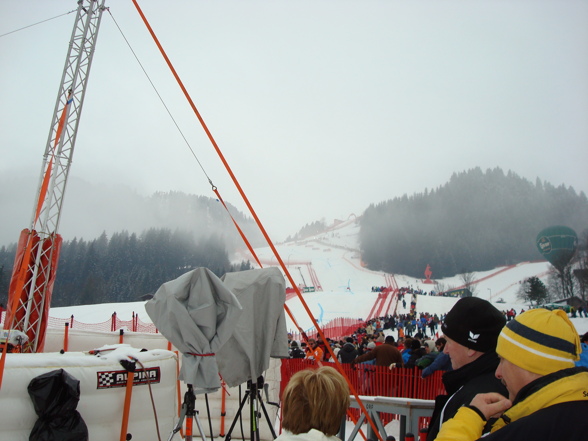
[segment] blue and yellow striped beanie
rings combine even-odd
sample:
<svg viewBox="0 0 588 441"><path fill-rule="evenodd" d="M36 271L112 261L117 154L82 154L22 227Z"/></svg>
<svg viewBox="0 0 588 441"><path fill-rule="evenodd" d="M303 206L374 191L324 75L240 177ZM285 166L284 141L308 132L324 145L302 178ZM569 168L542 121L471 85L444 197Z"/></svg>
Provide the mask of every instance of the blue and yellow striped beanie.
<svg viewBox="0 0 588 441"><path fill-rule="evenodd" d="M552 311L541 308L526 311L507 323L499 335L496 352L502 357L512 363L524 369L537 374L544 375L567 368L574 367L574 361L578 360L581 349L579 334L565 312L560 309Z"/></svg>

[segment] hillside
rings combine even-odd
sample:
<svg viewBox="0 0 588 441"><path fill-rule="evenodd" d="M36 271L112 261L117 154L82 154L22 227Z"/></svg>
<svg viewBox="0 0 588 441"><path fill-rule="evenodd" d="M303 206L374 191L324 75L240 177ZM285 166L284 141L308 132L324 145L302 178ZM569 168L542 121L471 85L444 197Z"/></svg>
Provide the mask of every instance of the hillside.
<svg viewBox="0 0 588 441"><path fill-rule="evenodd" d="M455 173L447 183L435 189L374 204L366 209L361 219L360 244L364 261L370 269L420 276L420 269L429 264L435 268L438 276L443 277L466 272L491 270L496 267L538 258L535 240L540 231L554 225L564 225L574 229L581 242L585 242L588 229L588 200L583 192L577 193L572 187L556 186L538 179L533 183L511 171L505 173L500 167L483 171L479 167L465 171Z"/></svg>
<svg viewBox="0 0 588 441"><path fill-rule="evenodd" d="M358 249L358 223L353 218L332 227L328 231L301 241L275 245L296 284L311 286L311 282L321 287L322 291L304 293L303 298L319 324L324 324L337 317L366 318L369 314L378 298L378 292L372 292L372 287L385 285L390 276L385 273L367 270L360 263ZM489 300L502 310L514 308L518 311L528 308L515 297L520 282L533 275L545 280L549 264L545 262L524 262L510 267L502 267L476 274L478 296ZM141 320L150 321L144 310L144 302L94 305L51 309L51 316L67 318L74 314L78 321L90 323L106 321L115 310L122 320L129 320L133 312L138 313ZM440 314L448 311L458 299L455 298L418 295L417 310ZM312 327L312 322L298 297L289 295L287 304L299 326L306 330ZM429 292L436 285L423 283L424 277L420 279L396 274L394 278L399 287L408 286ZM264 267L276 265L276 260L268 246L254 249ZM461 283L458 277L435 279L435 267L432 279L449 287L458 287ZM588 318L573 319L579 333L588 332ZM244 251L235 256L234 261L240 261L244 258L252 258ZM293 322L287 316L289 329L295 329ZM399 313L407 312L400 304ZM497 303L502 298L506 303Z"/></svg>
<svg viewBox="0 0 588 441"><path fill-rule="evenodd" d="M197 238L215 235L222 236L229 249L233 249L236 243L241 243L240 237L222 204L215 198L175 191L153 193L149 196L143 196L125 185L95 185L76 177L70 179L59 228L64 241L79 240L91 241L104 233L109 237L123 231L139 235L147 230L155 228L177 229L190 232ZM30 217L33 204L34 186L37 182L36 178L8 173L0 177L0 213L11 213L3 218L3 227L0 233L0 247L17 242L21 229L30 228ZM260 243L261 234L251 218L241 212L230 203L226 202L231 213L253 244Z"/></svg>

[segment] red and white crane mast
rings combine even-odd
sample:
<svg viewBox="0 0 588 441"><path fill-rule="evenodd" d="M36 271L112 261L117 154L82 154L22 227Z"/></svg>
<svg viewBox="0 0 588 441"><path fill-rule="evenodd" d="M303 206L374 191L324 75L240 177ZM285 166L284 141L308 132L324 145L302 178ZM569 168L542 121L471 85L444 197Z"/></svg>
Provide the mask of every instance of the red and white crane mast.
<svg viewBox="0 0 588 441"><path fill-rule="evenodd" d="M73 154L84 98L102 16L105 0L79 0L75 22L73 29L43 160L36 202L33 212L31 228L23 230L19 240L12 277L10 283L7 314L4 327L26 333L29 341L23 350L27 352L42 352L53 286L61 242L58 230L65 189Z"/></svg>

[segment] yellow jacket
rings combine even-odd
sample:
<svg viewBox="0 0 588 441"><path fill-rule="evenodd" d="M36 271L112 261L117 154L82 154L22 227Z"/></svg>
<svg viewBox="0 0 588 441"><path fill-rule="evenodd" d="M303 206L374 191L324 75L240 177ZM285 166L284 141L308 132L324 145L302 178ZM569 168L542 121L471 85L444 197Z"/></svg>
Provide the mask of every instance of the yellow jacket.
<svg viewBox="0 0 588 441"><path fill-rule="evenodd" d="M545 376L531 383L523 389L529 393L519 393L513 406L505 412L491 427L491 435L508 425L512 425L517 421L538 411L558 404L572 402L588 402L588 370L575 368L571 368ZM444 423L435 441L472 441L480 438L486 423L474 410L463 406L453 418ZM507 432L502 435L497 435L496 439L508 439ZM533 432L533 427L528 427L528 433ZM528 424L532 422L521 422L521 424ZM530 436L529 439L536 439Z"/></svg>

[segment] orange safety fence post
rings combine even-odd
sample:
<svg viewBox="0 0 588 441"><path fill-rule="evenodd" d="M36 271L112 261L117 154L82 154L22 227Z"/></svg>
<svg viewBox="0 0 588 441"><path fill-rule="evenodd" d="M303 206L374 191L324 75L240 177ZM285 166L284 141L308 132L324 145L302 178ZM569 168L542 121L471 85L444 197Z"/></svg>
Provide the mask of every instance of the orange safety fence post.
<svg viewBox="0 0 588 441"><path fill-rule="evenodd" d="M127 379L123 412L121 427L120 437L120 441L125 441L132 438L127 437L128 433L127 433L129 417L133 383L134 381L134 374L136 367L136 362L129 357L129 359L121 360L120 362L123 367L127 370Z"/></svg>
<svg viewBox="0 0 588 441"><path fill-rule="evenodd" d="M67 352L68 350L68 341L69 327L69 323L67 322L65 322L64 338L63 347L64 352Z"/></svg>
<svg viewBox="0 0 588 441"><path fill-rule="evenodd" d="M124 336L123 338L124 334L124 329L121 328L119 331L119 344L123 344Z"/></svg>
<svg viewBox="0 0 588 441"><path fill-rule="evenodd" d="M226 407L226 394L227 394L225 386L226 386L226 383L221 378L221 410L220 427L220 431L219 435L220 437L224 437L225 435L224 431L225 427Z"/></svg>

